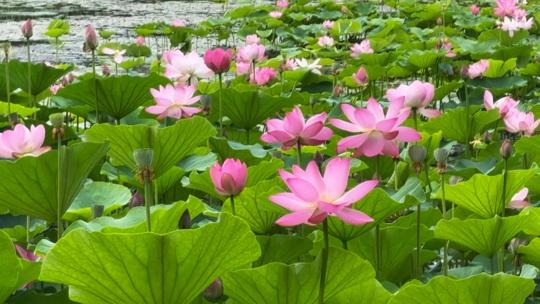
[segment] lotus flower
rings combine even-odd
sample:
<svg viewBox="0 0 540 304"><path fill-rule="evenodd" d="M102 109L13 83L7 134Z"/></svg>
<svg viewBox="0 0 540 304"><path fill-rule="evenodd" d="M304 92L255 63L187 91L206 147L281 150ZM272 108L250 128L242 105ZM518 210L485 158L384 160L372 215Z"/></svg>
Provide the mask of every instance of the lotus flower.
<svg viewBox="0 0 540 304"><path fill-rule="evenodd" d="M360 44L356 43L351 47L351 55L353 58L357 58L362 54L367 54L374 53L374 51L371 47L370 41L368 39L361 41Z"/></svg>
<svg viewBox="0 0 540 304"><path fill-rule="evenodd" d="M334 23L333 21L329 20L325 20L322 25L325 29L331 29L333 27Z"/></svg>
<svg viewBox="0 0 540 304"><path fill-rule="evenodd" d="M517 209L522 209L530 205L528 201L526 200L527 198L528 192L528 188L525 187L515 194L511 199L509 205L510 208Z"/></svg>
<svg viewBox="0 0 540 304"><path fill-rule="evenodd" d="M540 118L539 120L535 120L534 114L531 112L526 113L521 111L516 108L513 108L508 111L503 120L505 124L507 131L511 133L521 133L524 135L529 136L533 135L536 129L540 123Z"/></svg>
<svg viewBox="0 0 540 304"><path fill-rule="evenodd" d="M524 17L517 19L519 18L512 18L504 17L503 21L497 21L498 26L504 31L508 33L510 37L513 37L514 33L522 29L524 30L528 30L532 27L533 23L533 18L526 19L528 18Z"/></svg>
<svg viewBox="0 0 540 304"><path fill-rule="evenodd" d="M386 95L387 99L392 103L402 100L404 107L415 110L420 114L426 117L430 118L439 116L441 113L434 109L428 109L426 108L433 99L435 90L434 84L419 81L415 81L408 85L401 84L396 88L387 90Z"/></svg>
<svg viewBox="0 0 540 304"><path fill-rule="evenodd" d="M472 79L473 79L483 75L487 70L489 66L489 61L484 59L481 60L468 66L467 70L467 74L471 80Z"/></svg>
<svg viewBox="0 0 540 304"><path fill-rule="evenodd" d="M34 126L32 125L29 130L24 124L17 124L13 130L7 130L0 134L0 158L11 159L27 156L38 156L49 151L51 148L43 145L45 137L45 129L43 125Z"/></svg>
<svg viewBox="0 0 540 304"><path fill-rule="evenodd" d="M391 102L386 114L384 112L382 107L374 98L370 98L367 103L367 108L356 108L349 104L342 104L341 109L350 122L337 119L331 119L330 123L340 129L350 132L359 134L346 137L342 139L338 142L338 153L341 153L348 149L355 149L354 155L372 157L378 155L387 155L393 157L397 157L400 152L396 141L407 142L414 142L421 139L420 135L415 129L400 126L408 118L410 111L407 109L403 110L404 100L399 100Z"/></svg>
<svg viewBox="0 0 540 304"><path fill-rule="evenodd" d="M194 85L190 86L180 85L174 86L169 84L164 87L160 85L159 90L151 89L151 93L156 102L156 105L147 107L146 112L153 114L158 115L157 119L162 119L168 117L179 119L183 117L190 117L195 114L202 111L201 109L190 106L192 105L200 100L200 96L193 96L196 90Z"/></svg>
<svg viewBox="0 0 540 304"><path fill-rule="evenodd" d="M123 50L118 50L105 47L105 48L102 49L103 54L113 56L113 60L116 64L120 64L124 61L124 57L123 56L126 52L126 50L122 49Z"/></svg>
<svg viewBox="0 0 540 304"><path fill-rule="evenodd" d="M367 71L362 65L357 71L357 72L352 75L352 79L356 82L355 83L361 86L363 86L367 84L368 82L368 76Z"/></svg>
<svg viewBox="0 0 540 304"><path fill-rule="evenodd" d="M332 130L324 126L325 121L327 117L327 113L321 113L313 116L306 121L302 111L296 106L292 111L286 114L283 120L277 119L271 119L266 122L267 130L261 137L261 140L268 143L275 144L279 143L284 150L286 150L298 144L305 146L319 145L330 139L333 133Z"/></svg>
<svg viewBox="0 0 540 304"><path fill-rule="evenodd" d="M304 58L300 58L295 60L297 67L297 69L305 69L315 74L320 75L322 74L320 70L322 67L319 63L320 59L318 58L312 62L310 63L305 59Z"/></svg>
<svg viewBox="0 0 540 304"><path fill-rule="evenodd" d="M260 42L260 38L255 34L251 34L253 35L247 35L246 38L246 44L259 44Z"/></svg>
<svg viewBox="0 0 540 304"><path fill-rule="evenodd" d="M15 247L16 251L21 258L27 261L34 262L39 260L41 258L32 252L25 249L21 246L19 245L15 245Z"/></svg>
<svg viewBox="0 0 540 304"><path fill-rule="evenodd" d="M279 171L280 176L291 192L278 193L269 197L271 201L293 212L278 219L276 223L282 226L293 226L301 224L316 225L325 220L327 216L336 216L347 223L355 225L370 223L374 220L362 212L349 207L365 196L377 186L378 180L366 181L345 192L347 186L350 168L350 159L336 157L329 161L322 177L315 161L309 163L305 171L297 165L293 165L292 173L283 170Z"/></svg>
<svg viewBox="0 0 540 304"><path fill-rule="evenodd" d="M503 119L512 109L516 109L519 102L515 100L508 96L501 98L494 103L492 94L489 90L485 90L484 95L484 106L486 110L498 109L501 116Z"/></svg>
<svg viewBox="0 0 540 304"><path fill-rule="evenodd" d="M500 17L509 16L513 16L514 12L517 8L517 5L516 0L497 0L496 2L497 6L495 7L494 12L495 15Z"/></svg>
<svg viewBox="0 0 540 304"><path fill-rule="evenodd" d="M288 1L284 0L279 0L276 2L276 6L280 8L287 8L289 5Z"/></svg>
<svg viewBox="0 0 540 304"><path fill-rule="evenodd" d="M96 49L98 45L98 41L97 34L95 30L91 24L88 24L85 29L85 48L86 48L91 51Z"/></svg>
<svg viewBox="0 0 540 304"><path fill-rule="evenodd" d="M456 54L453 50L453 46L451 42L446 38L443 39L443 40L437 43L436 48L440 50L441 49L442 49L446 52L445 56L449 58L452 58L456 56Z"/></svg>
<svg viewBox="0 0 540 304"><path fill-rule="evenodd" d="M238 50L237 56L237 60L243 62L247 63L251 63L255 61L260 61L264 59L265 53L265 46L261 44L249 44L239 49Z"/></svg>
<svg viewBox="0 0 540 304"><path fill-rule="evenodd" d="M186 22L185 21L180 19L175 19L177 20L173 20L171 24L174 27L184 27L186 26Z"/></svg>
<svg viewBox="0 0 540 304"><path fill-rule="evenodd" d="M277 74L275 70L269 67L261 67L263 68L256 67L254 73L250 75L250 82L257 85L261 86L267 84L275 78Z"/></svg>
<svg viewBox="0 0 540 304"><path fill-rule="evenodd" d="M229 158L224 161L222 166L217 161L210 169L210 176L217 193L223 196L233 196L239 194L243 189L246 183L248 173L246 164L239 160Z"/></svg>
<svg viewBox="0 0 540 304"><path fill-rule="evenodd" d="M232 50L230 49L225 50L221 48L217 48L215 49L211 49L207 50L204 56L204 61L207 67L209 67L213 72L217 74L221 74L229 70L232 56Z"/></svg>
<svg viewBox="0 0 540 304"><path fill-rule="evenodd" d="M137 36L135 40L135 44L139 46L143 46L145 43L145 37L143 36Z"/></svg>
<svg viewBox="0 0 540 304"><path fill-rule="evenodd" d="M330 37L325 35L326 36L319 37L318 39L318 43L317 43L319 46L324 48L331 47L334 45L334 39Z"/></svg>
<svg viewBox="0 0 540 304"><path fill-rule="evenodd" d="M51 94L56 95L58 91L62 88L63 88L63 85L61 84L54 84L52 85L51 85L49 89L51 93Z"/></svg>
<svg viewBox="0 0 540 304"><path fill-rule="evenodd" d="M178 57L179 59L184 57L184 53L179 50L175 49L171 49L171 50L164 51L161 58L162 58L163 62L167 64L171 64L174 58Z"/></svg>
<svg viewBox="0 0 540 304"><path fill-rule="evenodd" d="M21 28L22 33L23 35L26 39L30 39L33 35L33 27L31 19L27 19L23 24Z"/></svg>
<svg viewBox="0 0 540 304"><path fill-rule="evenodd" d="M474 16L478 15L480 11L480 8L475 4L471 5L470 4L469 8L471 12Z"/></svg>
<svg viewBox="0 0 540 304"><path fill-rule="evenodd" d="M208 78L214 75L213 74L212 71L206 66L203 58L193 51L185 55L180 53L175 53L175 55L170 58L170 63L167 64L165 74L169 79L175 79L181 83L186 83L194 78L195 80L198 78Z"/></svg>
<svg viewBox="0 0 540 304"><path fill-rule="evenodd" d="M294 70L298 68L298 65L294 59L287 59L282 63L281 68L283 71Z"/></svg>
<svg viewBox="0 0 540 304"><path fill-rule="evenodd" d="M269 14L270 17L277 19L281 18L283 13L280 11L271 11Z"/></svg>

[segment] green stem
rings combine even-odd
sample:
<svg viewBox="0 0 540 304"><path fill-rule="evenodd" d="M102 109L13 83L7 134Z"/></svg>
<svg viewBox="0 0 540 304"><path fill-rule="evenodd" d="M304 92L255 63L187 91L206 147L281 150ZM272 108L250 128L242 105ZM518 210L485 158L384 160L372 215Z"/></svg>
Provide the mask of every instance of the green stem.
<svg viewBox="0 0 540 304"><path fill-rule="evenodd" d="M466 144L468 148L468 152L469 151L471 150L470 137L470 116L469 118L470 112L469 100L467 84L465 82L464 87L465 96L466 116Z"/></svg>
<svg viewBox="0 0 540 304"><path fill-rule="evenodd" d="M31 220L30 216L26 216L26 237L27 249L29 249L30 245L30 232Z"/></svg>
<svg viewBox="0 0 540 304"><path fill-rule="evenodd" d="M343 249L348 250L348 241L346 240L342 240L342 243Z"/></svg>
<svg viewBox="0 0 540 304"><path fill-rule="evenodd" d="M59 38L57 37L55 37L55 61L58 65L59 61L58 59L59 47Z"/></svg>
<svg viewBox="0 0 540 304"><path fill-rule="evenodd" d="M223 124L222 105L222 91L223 87L222 80L222 74L220 73L218 74L219 84L219 91L218 95L219 101L219 123L220 133L219 131L220 136L223 136Z"/></svg>
<svg viewBox="0 0 540 304"><path fill-rule="evenodd" d="M379 180L381 179L380 176L380 155L377 155L375 159L375 169L374 176L375 174L375 179Z"/></svg>
<svg viewBox="0 0 540 304"><path fill-rule="evenodd" d="M8 104L8 115L11 114L11 107L10 84L9 61L9 60L6 56L5 75L6 81L5 79L6 85L6 96Z"/></svg>
<svg viewBox="0 0 540 304"><path fill-rule="evenodd" d="M28 96L29 104L33 107L32 91L31 74L31 58L29 37L26 42L27 50L27 70L28 76L27 74L28 88L28 92L26 92L30 95ZM34 113L34 117L35 119L35 115Z"/></svg>
<svg viewBox="0 0 540 304"><path fill-rule="evenodd" d="M412 108L413 118L415 131L416 129L418 132L418 125L417 110L416 108Z"/></svg>
<svg viewBox="0 0 540 304"><path fill-rule="evenodd" d="M232 195L231 194L230 198L232 213L234 215L236 215L236 212L234 200L234 196Z"/></svg>
<svg viewBox="0 0 540 304"><path fill-rule="evenodd" d="M63 232L63 228L61 218L62 214L61 212L62 208L61 191L61 181L62 175L61 177L62 167L62 151L63 153L62 146L61 147L62 142L60 134L57 134L57 144L58 159L57 189L57 240L60 240L61 236Z"/></svg>
<svg viewBox="0 0 540 304"><path fill-rule="evenodd" d="M420 262L420 229L421 209L420 204L418 204L416 210L417 214L416 215L416 262L417 278L419 279L421 276L422 272Z"/></svg>
<svg viewBox="0 0 540 304"><path fill-rule="evenodd" d="M376 257L375 261L376 271L377 278L380 278L381 273L382 269L382 246L381 241L380 224L377 224L375 228L375 243Z"/></svg>
<svg viewBox="0 0 540 304"><path fill-rule="evenodd" d="M441 194L442 192L441 201L441 207L443 214L443 218L446 219L446 212L447 214L445 195L444 173L440 173ZM446 241L445 243L443 255L443 273L446 277L448 274L448 255L449 241Z"/></svg>
<svg viewBox="0 0 540 304"><path fill-rule="evenodd" d="M323 222L323 231L324 247L322 250L321 271L320 275L319 296L319 304L323 304L324 302L324 296L326 280L326 276L328 260L329 250L329 246L328 225L327 220L326 218Z"/></svg>
<svg viewBox="0 0 540 304"><path fill-rule="evenodd" d="M399 188L399 158L396 158L394 162L394 190L397 192Z"/></svg>
<svg viewBox="0 0 540 304"><path fill-rule="evenodd" d="M151 180L149 180L149 178L145 173L144 178L144 194L145 202L146 214L147 228L147 232L151 232L151 214L150 207L153 203L152 184Z"/></svg>
<svg viewBox="0 0 540 304"><path fill-rule="evenodd" d="M301 167L303 165L301 164L302 156L301 144L298 140L297 145L297 165Z"/></svg>
<svg viewBox="0 0 540 304"><path fill-rule="evenodd" d="M97 84L96 65L96 57L95 50L92 50L92 67L94 83L95 95L96 118L96 123L98 123L100 122L99 117L99 112L98 93Z"/></svg>
<svg viewBox="0 0 540 304"><path fill-rule="evenodd" d="M505 215L506 203L506 193L508 174L508 161L506 158L504 161L503 184L502 189L502 204L501 217L504 217Z"/></svg>

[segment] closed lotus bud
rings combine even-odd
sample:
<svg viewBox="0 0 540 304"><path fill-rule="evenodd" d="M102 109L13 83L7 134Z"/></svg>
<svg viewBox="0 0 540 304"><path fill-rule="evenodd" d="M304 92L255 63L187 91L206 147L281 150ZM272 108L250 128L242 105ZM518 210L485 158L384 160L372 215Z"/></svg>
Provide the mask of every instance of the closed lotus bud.
<svg viewBox="0 0 540 304"><path fill-rule="evenodd" d="M131 199L129 203L129 207L132 208L145 205L144 204L144 198L142 194L137 189L133 194Z"/></svg>
<svg viewBox="0 0 540 304"><path fill-rule="evenodd" d="M223 299L223 285L220 279L218 278L205 289L203 293L203 297L208 301L213 302L221 302Z"/></svg>
<svg viewBox="0 0 540 304"><path fill-rule="evenodd" d="M64 117L63 113L54 113L49 116L49 120L54 128L61 128L63 125L64 121Z"/></svg>
<svg viewBox="0 0 540 304"><path fill-rule="evenodd" d="M5 60L6 63L7 61L8 63L11 52L11 44L10 42L6 42L2 44L2 48L4 52Z"/></svg>
<svg viewBox="0 0 540 304"><path fill-rule="evenodd" d="M102 72L103 76L109 76L111 75L111 71L108 65L104 64L102 67Z"/></svg>
<svg viewBox="0 0 540 304"><path fill-rule="evenodd" d="M440 17L438 17L436 21L437 23L437 25L442 25L443 21L444 20Z"/></svg>
<svg viewBox="0 0 540 304"><path fill-rule="evenodd" d="M181 229L187 229L191 227L191 219L190 214L188 209L186 209L181 216L178 224L178 228Z"/></svg>
<svg viewBox="0 0 540 304"><path fill-rule="evenodd" d="M142 149L137 149L133 151L133 156L136 164L139 169L142 169L150 167L152 163L154 155L154 153L153 149L149 148L144 148Z"/></svg>
<svg viewBox="0 0 540 304"><path fill-rule="evenodd" d="M88 50L93 51L97 49L98 43L97 33L96 32L92 25L88 24L85 29L85 46Z"/></svg>
<svg viewBox="0 0 540 304"><path fill-rule="evenodd" d="M97 204L99 205L94 205L92 211L92 215L94 219L102 216L104 212L104 205Z"/></svg>
<svg viewBox="0 0 540 304"><path fill-rule="evenodd" d="M26 39L30 39L33 35L33 27L31 19L27 19L23 24L21 28L22 33L23 35Z"/></svg>
<svg viewBox="0 0 540 304"><path fill-rule="evenodd" d="M507 160L512 154L512 144L510 140L506 139L502 142L500 150L500 155L501 155L503 159Z"/></svg>
<svg viewBox="0 0 540 304"><path fill-rule="evenodd" d="M338 85L336 85L333 90L333 96L337 97L341 95L342 94L344 90L342 86Z"/></svg>

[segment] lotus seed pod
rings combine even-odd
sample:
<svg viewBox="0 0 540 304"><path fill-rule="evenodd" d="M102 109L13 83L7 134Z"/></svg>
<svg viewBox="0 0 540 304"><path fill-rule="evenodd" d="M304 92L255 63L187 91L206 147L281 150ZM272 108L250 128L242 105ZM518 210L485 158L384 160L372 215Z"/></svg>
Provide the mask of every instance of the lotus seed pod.
<svg viewBox="0 0 540 304"><path fill-rule="evenodd" d="M443 148L438 148L434 150L434 156L435 160L439 163L446 163L448 158L449 153L447 149Z"/></svg>
<svg viewBox="0 0 540 304"><path fill-rule="evenodd" d="M500 155L501 155L503 159L507 160L512 154L512 144L510 140L506 139L502 142L500 150Z"/></svg>
<svg viewBox="0 0 540 304"><path fill-rule="evenodd" d="M153 149L149 148L145 148L141 149L137 149L133 151L133 156L137 167L141 169L150 167L152 163L153 159L154 153Z"/></svg>
<svg viewBox="0 0 540 304"><path fill-rule="evenodd" d="M64 121L64 117L63 113L54 113L49 116L49 120L51 124L54 128L61 128L63 125Z"/></svg>
<svg viewBox="0 0 540 304"><path fill-rule="evenodd" d="M423 146L419 145L414 145L410 147L409 148L408 153L411 160L416 163L421 163L425 160L427 153L426 149Z"/></svg>

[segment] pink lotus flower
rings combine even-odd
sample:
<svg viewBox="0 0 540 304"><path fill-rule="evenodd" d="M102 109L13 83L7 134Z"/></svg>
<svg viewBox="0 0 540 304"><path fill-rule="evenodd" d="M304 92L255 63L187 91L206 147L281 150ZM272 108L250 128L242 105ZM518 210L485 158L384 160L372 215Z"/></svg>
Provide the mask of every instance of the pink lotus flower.
<svg viewBox="0 0 540 304"><path fill-rule="evenodd" d="M287 8L289 5L288 1L284 0L279 0L276 2L276 6L280 8Z"/></svg>
<svg viewBox="0 0 540 304"><path fill-rule="evenodd" d="M469 8L471 12L474 16L478 15L480 11L480 7L479 7L475 4L471 5L470 4Z"/></svg>
<svg viewBox="0 0 540 304"><path fill-rule="evenodd" d="M382 107L374 98L370 98L367 103L367 108L356 108L349 104L342 104L341 109L350 122L345 121L338 119L331 119L330 122L333 126L346 131L359 134L346 137L342 139L338 142L338 153L341 153L348 149L355 149L354 155L372 157L378 155L385 155L396 157L399 155L399 149L396 141L407 142L414 142L421 139L420 135L415 129L400 126L408 118L410 111L407 109L403 110L404 100L399 100L391 102L386 114L384 112Z"/></svg>
<svg viewBox="0 0 540 304"><path fill-rule="evenodd" d="M467 70L467 74L471 80L472 79L473 79L483 75L487 70L489 66L489 61L484 59L481 60L468 66Z"/></svg>
<svg viewBox="0 0 540 304"><path fill-rule="evenodd" d="M33 35L33 27L31 19L27 19L23 24L21 28L22 33L23 35L26 39L30 39Z"/></svg>
<svg viewBox="0 0 540 304"><path fill-rule="evenodd" d="M275 78L277 74L275 70L269 67L264 67L260 68L256 67L254 72L255 73L250 75L250 82L254 84L256 84L260 86L268 84L271 81Z"/></svg>
<svg viewBox="0 0 540 304"><path fill-rule="evenodd" d="M533 18L526 19L526 17L520 18L521 19L516 18L512 18L504 17L503 21L497 21L497 25L504 31L507 32L510 37L513 37L514 33L522 29L524 30L528 30L532 27L533 23Z"/></svg>
<svg viewBox="0 0 540 304"><path fill-rule="evenodd" d="M352 78L358 85L363 86L367 84L368 82L368 74L366 69L362 66L357 70L357 72L352 75Z"/></svg>
<svg viewBox="0 0 540 304"><path fill-rule="evenodd" d="M315 161L309 163L305 171L297 165L293 165L292 173L283 170L279 171L280 176L291 192L278 193L269 197L271 201L293 212L278 219L275 223L282 226L293 226L301 224L316 225L325 220L327 216L336 216L348 224L359 225L373 222L373 219L364 213L350 207L364 197L377 186L378 180L366 181L345 192L347 186L350 168L350 159L336 157L329 161L322 177Z"/></svg>
<svg viewBox="0 0 540 304"><path fill-rule="evenodd" d="M334 39L328 36L323 36L318 38L318 42L317 44L321 47L325 48L328 47L332 47L334 44Z"/></svg>
<svg viewBox="0 0 540 304"><path fill-rule="evenodd" d="M233 196L239 194L243 189L246 183L248 173L246 164L239 160L228 158L220 165L217 161L210 169L210 176L217 193L223 196Z"/></svg>
<svg viewBox="0 0 540 304"><path fill-rule="evenodd" d="M56 95L58 91L62 88L63 88L63 85L61 84L54 84L52 85L51 85L49 89L52 94L55 95Z"/></svg>
<svg viewBox="0 0 540 304"><path fill-rule="evenodd" d="M160 85L159 90L151 89L151 93L155 100L156 105L152 106L146 108L146 112L153 114L158 115L157 119L162 119L168 117L179 119L183 117L190 117L195 114L202 111L201 109L194 107L189 107L200 100L200 96L193 96L196 90L194 85L190 86L180 85L174 86L169 84L164 87Z"/></svg>
<svg viewBox="0 0 540 304"><path fill-rule="evenodd" d="M184 54L179 50L175 49L171 49L171 50L164 51L162 55L162 61L167 64L171 64L174 58L178 57L179 58L183 58Z"/></svg>
<svg viewBox="0 0 540 304"><path fill-rule="evenodd" d="M434 109L425 108L430 104L433 99L435 91L434 84L423 82L417 80L408 85L401 84L396 88L387 90L386 95L387 99L392 103L403 101L404 108L415 109L420 114L426 117L431 118L439 116L441 113Z"/></svg>
<svg viewBox="0 0 540 304"><path fill-rule="evenodd" d="M177 20L173 20L171 24L174 27L184 27L186 26L186 22L185 21L180 19L175 19Z"/></svg>
<svg viewBox="0 0 540 304"><path fill-rule="evenodd" d="M277 19L281 18L283 13L280 11L271 11L269 14L270 17Z"/></svg>
<svg viewBox="0 0 540 304"><path fill-rule="evenodd" d="M325 20L322 25L323 25L323 27L327 29L331 29L333 27L334 23L333 21L329 20Z"/></svg>
<svg viewBox="0 0 540 304"><path fill-rule="evenodd" d="M238 75L242 75L250 73L250 70L252 66L252 63L248 62L237 61L236 64L236 74Z"/></svg>
<svg viewBox="0 0 540 304"><path fill-rule="evenodd" d="M95 30L91 24L88 24L85 29L85 48L89 49L90 50L94 50L96 49L98 45L98 41L97 34Z"/></svg>
<svg viewBox="0 0 540 304"><path fill-rule="evenodd" d="M508 96L501 98L494 103L492 94L489 90L485 90L484 95L484 106L486 110L498 109L501 116L503 119L512 109L516 109L519 102Z"/></svg>
<svg viewBox="0 0 540 304"><path fill-rule="evenodd" d="M527 199L528 192L528 188L525 187L515 194L511 199L509 205L510 208L517 209L522 209L530 205Z"/></svg>
<svg viewBox="0 0 540 304"><path fill-rule="evenodd" d="M103 54L113 56L113 60L116 64L120 64L124 61L124 57L123 56L126 52L126 50L118 50L105 47L105 48L101 49Z"/></svg>
<svg viewBox="0 0 540 304"><path fill-rule="evenodd" d="M497 6L494 10L494 14L497 16L501 17L508 16L512 16L517 8L517 5L516 0L497 0L496 2Z"/></svg>
<svg viewBox="0 0 540 304"><path fill-rule="evenodd" d="M204 56L204 61L207 67L209 67L213 72L217 74L221 74L228 71L230 67L231 59L233 55L231 49L225 50L221 48L217 48L215 49L211 49L207 50Z"/></svg>
<svg viewBox="0 0 540 304"><path fill-rule="evenodd" d="M139 46L143 46L145 43L145 37L143 36L137 36L135 40L135 44Z"/></svg>
<svg viewBox="0 0 540 304"><path fill-rule="evenodd" d="M540 123L540 119L536 121L533 112L522 112L516 108L514 108L509 110L505 116L503 120L505 124L507 131L511 133L521 133L526 136L532 136Z"/></svg>
<svg viewBox="0 0 540 304"><path fill-rule="evenodd" d="M246 44L259 44L260 42L260 38L255 34L251 34L253 35L247 35L246 38Z"/></svg>
<svg viewBox="0 0 540 304"><path fill-rule="evenodd" d="M237 61L243 61L241 62L251 63L255 61L260 61L264 59L265 53L265 46L261 44L249 44L239 49L238 48L237 57Z"/></svg>
<svg viewBox="0 0 540 304"><path fill-rule="evenodd" d="M41 257L37 256L32 252L25 249L21 246L17 244L15 246L16 251L21 258L27 261L34 262L39 260L40 258Z"/></svg>
<svg viewBox="0 0 540 304"><path fill-rule="evenodd" d="M456 56L456 53L452 50L453 48L453 46L451 42L446 38L444 38L444 39L436 44L436 49L440 50L441 49L442 49L447 52L446 53L445 56L449 58L452 58Z"/></svg>
<svg viewBox="0 0 540 304"><path fill-rule="evenodd" d="M272 144L281 144L282 149L286 150L298 144L305 146L312 146L319 145L330 139L333 134L332 130L324 126L325 121L327 117L327 113L321 113L313 116L306 121L302 111L296 106L292 111L286 114L283 120L277 119L271 119L266 122L267 130L261 137L262 141Z"/></svg>
<svg viewBox="0 0 540 304"><path fill-rule="evenodd" d="M284 62L282 63L281 68L283 71L294 70L298 68L298 65L294 59L288 59Z"/></svg>
<svg viewBox="0 0 540 304"><path fill-rule="evenodd" d="M526 18L528 14L526 10L519 8L518 8L514 11L513 16L514 18L519 19Z"/></svg>
<svg viewBox="0 0 540 304"><path fill-rule="evenodd" d="M359 43L361 44L355 43L351 48L351 57L356 58L357 58L362 54L369 54L374 53L374 50L371 48L370 41L367 39L364 40Z"/></svg>
<svg viewBox="0 0 540 304"><path fill-rule="evenodd" d="M199 56L196 52L193 51L185 55L177 53L170 59L170 63L167 63L166 68L165 74L168 78L172 79L176 79L179 83L186 83L193 80L196 81L197 78L208 78L213 76L213 72L206 66L203 58Z"/></svg>
<svg viewBox="0 0 540 304"><path fill-rule="evenodd" d="M32 125L29 130L24 124L17 124L13 130L7 130L0 134L0 158L10 159L19 158L26 156L38 156L49 151L51 148L43 145L45 138L45 129L43 125L34 126Z"/></svg>

